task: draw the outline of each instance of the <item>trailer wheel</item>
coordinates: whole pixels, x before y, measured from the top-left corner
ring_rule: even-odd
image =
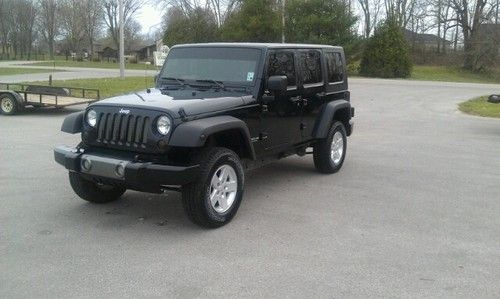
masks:
[[[0,97],[0,110],[2,114],[9,115],[14,115],[19,110],[19,106],[16,100],[12,95],[8,94],[1,94]]]

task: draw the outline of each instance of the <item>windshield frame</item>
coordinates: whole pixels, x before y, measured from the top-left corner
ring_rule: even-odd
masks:
[[[179,49],[202,49],[204,48],[225,50],[230,49],[246,49],[255,50],[260,52],[257,61],[255,70],[254,79],[252,82],[220,81],[216,80],[222,82],[224,86],[228,88],[237,87],[244,87],[248,89],[253,90],[261,84],[262,77],[263,59],[266,55],[266,50],[258,47],[232,46],[223,46],[219,45],[209,46],[195,46],[197,45],[190,46],[186,46],[180,45],[178,46],[174,46],[168,53],[164,63],[161,68],[158,74],[157,86],[160,87],[159,81],[160,83],[162,80],[162,75],[167,64],[169,57],[174,50]],[[203,83],[197,82],[197,79],[187,79],[181,78],[186,82],[186,87],[209,85],[209,83]],[[207,80],[213,80],[211,78]],[[176,85],[177,83],[172,84]]]

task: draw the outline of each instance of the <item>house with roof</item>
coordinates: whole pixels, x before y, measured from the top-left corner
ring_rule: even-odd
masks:
[[[406,29],[404,33],[405,37],[412,48],[421,47],[427,49],[436,49],[439,47],[448,49],[452,47],[452,42],[433,34],[419,33],[414,32],[410,30]]]

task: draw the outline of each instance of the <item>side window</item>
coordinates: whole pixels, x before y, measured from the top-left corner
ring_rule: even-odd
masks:
[[[311,50],[312,51],[299,52],[299,62],[301,75],[303,80],[303,84],[309,84],[322,82],[321,57],[319,51]]]
[[[344,68],[342,58],[340,53],[334,52],[327,52],[329,53],[325,53],[327,72],[328,78],[328,82],[332,83],[336,82],[340,82],[344,80]]]
[[[288,82],[288,86],[296,86],[296,75],[294,61],[294,56],[293,52],[285,51],[277,51],[270,53],[269,60],[268,71],[267,73],[268,77],[277,75],[280,76],[284,75],[287,76]]]

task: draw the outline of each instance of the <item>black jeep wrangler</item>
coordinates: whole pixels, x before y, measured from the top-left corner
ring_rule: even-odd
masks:
[[[346,153],[347,138],[353,131],[352,118],[354,114],[348,89],[344,53],[341,47],[321,45],[231,43],[211,43],[205,44],[178,45],[171,49],[153,88],[144,91],[107,99],[92,104],[84,111],[69,115],[63,122],[62,131],[73,134],[81,133],[82,142],[76,147],[59,146],[54,150],[55,160],[69,170],[70,183],[76,194],[85,200],[95,203],[104,203],[118,199],[127,189],[159,193],[168,190],[182,191],[183,206],[189,218],[197,224],[210,227],[222,226],[230,221],[236,213],[243,197],[245,171],[271,161],[295,154],[306,155],[311,146],[316,168],[322,173],[336,173],[342,166]]]

